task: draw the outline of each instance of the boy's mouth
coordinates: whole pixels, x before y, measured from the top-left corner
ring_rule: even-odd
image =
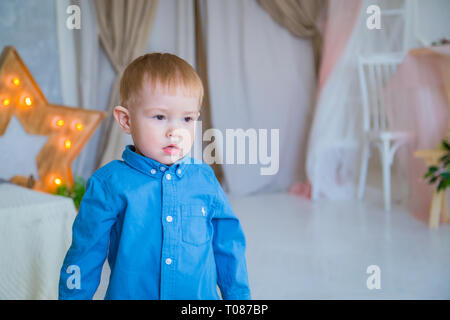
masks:
[[[177,148],[179,147],[173,144],[171,144],[163,148],[163,150],[166,154],[171,155],[172,155],[176,154],[180,152],[180,148]]]

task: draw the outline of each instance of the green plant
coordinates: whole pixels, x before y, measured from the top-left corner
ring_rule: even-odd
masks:
[[[78,176],[75,179],[74,184],[72,189],[68,186],[64,184],[65,185],[58,186],[55,193],[57,195],[68,197],[73,199],[76,209],[79,210],[80,204],[86,190],[85,189],[85,185],[86,183],[84,179]]]
[[[439,160],[439,165],[429,166],[427,173],[424,176],[425,179],[428,179],[429,184],[438,183],[437,192],[445,190],[450,184],[450,146],[449,141],[443,140],[440,146],[441,149],[447,151]]]

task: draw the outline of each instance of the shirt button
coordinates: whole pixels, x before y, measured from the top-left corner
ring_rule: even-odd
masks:
[[[177,172],[179,174],[181,174],[181,169],[178,169]]]
[[[156,172],[156,170],[154,169],[152,169],[150,170],[151,174],[155,174]]]
[[[165,167],[160,167],[160,171],[164,172],[166,169]]]
[[[171,175],[169,174],[167,174],[166,177],[167,180],[171,180]]]
[[[172,222],[173,220],[172,216],[167,216],[166,219],[167,222]]]
[[[168,266],[169,265],[172,263],[172,259],[168,258],[165,260],[165,262]]]

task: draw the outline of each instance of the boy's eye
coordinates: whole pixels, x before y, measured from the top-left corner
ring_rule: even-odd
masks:
[[[164,120],[165,118],[165,116],[161,115],[157,115],[152,118],[154,118],[158,120]]]
[[[193,120],[193,118],[191,117],[186,117],[183,119],[187,122],[189,122]]]

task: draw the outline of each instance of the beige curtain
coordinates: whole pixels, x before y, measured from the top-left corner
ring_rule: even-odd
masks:
[[[108,115],[102,126],[102,130],[97,153],[96,164],[97,168],[115,159],[120,159],[122,153],[123,141],[123,133],[114,119],[112,112],[113,108],[119,103],[119,92],[120,78],[125,67],[135,58],[145,53],[158,4],[158,0],[135,0],[131,1],[123,0],[95,0],[96,11],[99,31],[100,42],[114,69],[117,74],[112,87],[107,109]]]
[[[263,7],[278,24],[285,28],[295,36],[305,38],[312,38],[314,51],[316,72],[318,72],[320,63],[320,57],[322,42],[322,38],[316,24],[316,20],[320,9],[324,4],[324,0],[258,0],[259,4]]]
[[[204,87],[204,95],[201,112],[202,128],[204,132],[212,127],[211,114],[211,110],[209,92],[208,73],[207,69],[207,65],[206,50],[204,46],[203,30],[202,26],[200,8],[200,0],[194,0],[195,26],[196,54],[196,59],[197,71],[203,83]],[[211,166],[219,182],[223,183],[223,172],[222,167],[218,164],[213,163]]]

